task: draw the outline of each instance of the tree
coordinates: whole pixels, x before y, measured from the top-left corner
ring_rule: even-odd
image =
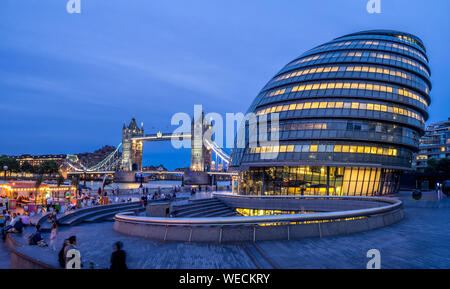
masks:
[[[436,159],[429,159],[427,162],[427,168],[426,166],[425,171],[426,173],[435,174],[446,173],[450,173],[450,159],[445,158],[443,159],[438,160]]]
[[[438,171],[445,173],[450,173],[450,159],[446,158],[439,160],[437,167]]]
[[[65,179],[64,178],[61,174],[59,174],[57,180],[57,187],[59,187],[63,184]]]
[[[10,173],[12,172],[19,173],[20,171],[20,164],[17,160],[13,158],[9,158],[9,167]]]
[[[35,187],[36,191],[35,198],[35,206],[37,203],[37,198],[39,194],[39,189],[43,181],[43,177],[42,175],[38,175],[38,176],[35,182]]]
[[[428,159],[427,162],[427,167],[423,170],[427,173],[438,173],[438,161],[435,159]]]
[[[28,162],[24,162],[21,166],[21,172],[26,173],[34,173],[35,171],[35,167]]]
[[[39,174],[49,174],[49,175],[58,173],[60,168],[60,166],[54,161],[46,161],[42,163],[39,168]]]
[[[77,176],[75,176],[72,180],[71,182],[72,186],[76,187],[78,190],[79,182],[80,184],[79,177]]]
[[[3,167],[6,166],[8,167],[7,172],[8,170],[11,175],[11,172],[20,172],[20,164],[16,159],[8,157],[9,156],[4,155],[0,157],[0,169],[3,170]]]

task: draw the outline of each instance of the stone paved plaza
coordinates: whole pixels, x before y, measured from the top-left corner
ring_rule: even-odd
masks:
[[[0,269],[6,269],[10,267],[10,257],[9,250],[4,242],[0,240]]]
[[[363,233],[321,239],[317,238],[292,241],[276,241],[258,242],[257,245],[268,259],[279,268],[365,268],[367,263],[366,252],[371,249],[380,249],[382,268],[450,268],[450,244],[448,240],[450,236],[450,198],[438,202],[426,195],[421,201],[413,201],[407,193],[400,196],[405,202],[405,219],[396,224],[376,230]],[[112,223],[106,222],[98,224],[86,224],[69,228],[64,228],[59,232],[56,250],[25,246],[22,251],[50,264],[57,265],[57,253],[64,238],[73,235],[77,235],[84,265],[94,262],[95,268],[108,268],[113,241],[122,241],[128,254],[128,264],[130,268],[257,268],[241,245],[220,245],[185,243],[162,243],[120,235],[112,230]],[[6,246],[0,244],[0,268],[9,268],[9,256]],[[26,232],[21,240],[25,243]],[[43,234],[48,241],[49,234]]]

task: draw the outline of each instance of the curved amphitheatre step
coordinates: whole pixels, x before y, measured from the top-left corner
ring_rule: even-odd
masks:
[[[220,202],[222,202],[216,198],[210,198],[212,199],[202,200],[190,200],[189,203],[181,205],[173,206],[178,210],[182,210],[185,208],[191,208],[201,206],[203,206]]]
[[[65,225],[74,225],[75,223],[68,221],[78,216],[83,217],[96,215],[100,212],[106,212],[103,210],[108,210],[113,209],[115,213],[120,212],[123,210],[128,210],[133,209],[136,207],[140,207],[138,202],[134,202],[130,203],[121,203],[101,206],[84,208],[66,214],[58,218],[59,223],[64,226]],[[51,213],[46,213],[38,220],[37,224],[41,225],[41,229],[43,232],[47,232],[51,230],[51,223],[47,221]]]
[[[98,215],[95,215],[84,219],[83,222],[92,223],[96,222],[105,221],[107,218],[109,222],[114,220],[114,216],[118,213],[133,212],[137,209],[140,211],[141,211],[145,210],[141,207],[137,207],[137,208],[133,210],[127,209],[122,210],[113,212],[109,212]]]
[[[226,208],[228,207],[224,204],[219,203],[217,204],[213,204],[211,205],[192,208],[187,209],[182,211],[175,211],[175,215],[178,216],[190,216],[199,212],[204,212],[211,209],[220,208]]]
[[[129,204],[123,206],[110,208],[101,208],[101,207],[96,210],[90,211],[67,218],[61,221],[61,219],[59,222],[61,225],[66,226],[70,226],[75,225],[83,221],[84,219],[106,213],[114,213],[114,214],[122,210],[133,210],[137,209],[141,207],[139,203],[135,204],[133,204],[127,203]]]
[[[220,207],[212,208],[208,208],[205,210],[190,214],[185,217],[205,217],[209,214],[212,214],[220,212],[229,212],[230,210],[229,208],[222,206]]]
[[[185,205],[179,206],[174,209],[174,215],[177,217],[195,217],[218,216],[232,216],[236,215],[235,211],[220,200],[216,198],[210,198],[212,199],[199,200],[191,201],[191,203]]]
[[[203,215],[203,217],[225,217],[238,216],[237,212],[236,212],[231,209],[226,209],[226,210],[215,212],[211,212],[207,214]]]

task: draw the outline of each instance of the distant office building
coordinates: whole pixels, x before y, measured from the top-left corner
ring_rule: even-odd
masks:
[[[168,171],[167,168],[165,168],[162,164],[158,166],[149,165],[151,166],[144,166],[142,169],[142,171],[159,171],[163,172],[164,171]]]
[[[248,109],[258,116],[268,115],[269,126],[271,113],[279,113],[279,128],[271,131],[279,134],[279,145],[250,147],[247,132],[246,147],[233,150],[231,166],[240,171],[238,190],[240,194],[259,194],[276,195],[280,194],[313,195],[349,195],[366,196],[390,194],[398,190],[400,174],[404,170],[410,170],[414,153],[418,152],[419,138],[424,134],[425,122],[428,118],[427,109],[430,103],[430,71],[425,47],[419,38],[411,34],[388,30],[375,30],[355,33],[341,37],[312,49],[290,62],[268,82]],[[269,160],[262,156],[276,152],[278,157]]]
[[[450,118],[446,121],[435,123],[428,126],[425,132],[425,134],[420,140],[419,153],[415,155],[415,158],[413,162],[413,168],[417,169],[419,172],[423,172],[427,165],[427,161],[430,159],[437,159],[450,158],[450,119]]]
[[[11,156],[11,158],[13,158],[17,160],[20,164],[21,165],[26,162],[34,166],[39,166],[43,163],[47,161],[53,161],[61,165],[64,161],[65,160],[67,155],[63,154],[53,155],[35,155],[23,154],[25,155],[17,156]]]

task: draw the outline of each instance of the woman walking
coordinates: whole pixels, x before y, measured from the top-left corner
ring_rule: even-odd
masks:
[[[56,251],[56,245],[55,247],[57,232],[58,230],[56,222],[53,222],[50,236],[50,246],[52,247],[53,251]]]

